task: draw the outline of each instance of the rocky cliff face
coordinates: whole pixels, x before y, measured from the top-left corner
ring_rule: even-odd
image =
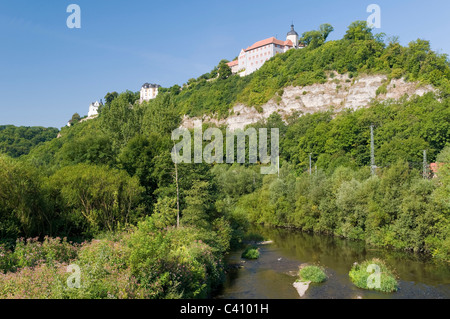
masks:
[[[216,119],[209,116],[202,117],[203,122],[209,122],[218,125],[226,125],[230,130],[242,129],[247,125],[252,124],[269,117],[272,113],[277,112],[284,118],[296,112],[300,114],[304,114],[330,110],[339,111],[345,109],[356,109],[366,107],[375,99],[382,101],[390,99],[396,100],[406,95],[410,97],[417,95],[421,96],[434,90],[431,85],[421,86],[413,82],[405,82],[404,79],[394,79],[387,83],[387,76],[381,75],[373,75],[361,76],[355,79],[351,79],[346,75],[340,75],[336,73],[334,77],[328,79],[327,83],[322,84],[318,84],[302,87],[286,87],[281,97],[277,96],[262,106],[262,112],[258,112],[255,107],[249,107],[242,104],[235,105],[226,119]],[[182,123],[182,127],[189,128],[193,128],[194,121],[200,118],[192,118],[185,116]],[[386,88],[378,90],[382,87]]]

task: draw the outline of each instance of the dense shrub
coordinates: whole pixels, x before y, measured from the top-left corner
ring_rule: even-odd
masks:
[[[172,228],[161,230],[156,228],[152,219],[148,218],[133,230],[120,233],[115,236],[78,245],[71,245],[64,240],[47,238],[42,244],[35,240],[19,241],[14,252],[9,251],[0,246],[1,261],[0,268],[5,274],[0,274],[0,298],[71,298],[94,299],[122,299],[143,298],[148,299],[205,298],[222,283],[224,278],[223,255],[220,247],[212,247],[206,243],[209,239],[204,231],[193,228]],[[80,269],[80,288],[71,288],[67,287],[67,280],[71,274],[66,271],[69,264],[77,265]]]
[[[316,266],[306,266],[302,268],[301,268],[299,272],[299,276],[301,281],[310,281],[314,283],[320,283],[324,282],[327,278],[326,274],[325,273],[320,267]]]
[[[26,240],[22,239],[17,240],[12,258],[17,268],[34,267],[39,264],[46,263],[51,264],[64,263],[68,263],[77,256],[77,246],[68,242],[66,238],[53,238],[45,237],[44,241],[40,242],[37,238],[32,238]]]
[[[139,205],[140,199],[143,189],[140,185],[137,177],[131,177],[124,171],[108,168],[110,167],[82,164],[65,167],[56,172],[49,180],[51,191],[56,201],[56,208],[64,212],[72,212],[72,215],[79,217],[84,225],[86,233],[104,230],[112,230],[116,228],[119,223],[126,224],[134,220],[139,213]]]
[[[260,255],[259,250],[257,246],[252,245],[250,246],[249,246],[242,252],[241,257],[245,259],[258,259]]]
[[[34,167],[0,154],[0,242],[5,242],[12,245],[18,237],[23,236],[29,237],[36,236],[47,230],[51,229],[52,221],[54,213],[50,208],[46,199],[46,194],[45,183],[42,177]]]
[[[28,267],[21,269],[17,272],[9,272],[5,274],[0,273],[0,299],[48,299],[63,298],[67,289],[65,272],[67,268],[63,265],[58,266],[42,263],[32,268]]]
[[[140,223],[138,229],[130,236],[130,245],[131,249],[130,262],[132,273],[149,292],[152,298],[174,298],[178,297],[189,298],[197,298],[206,297],[216,287],[221,283],[223,274],[222,255],[214,253],[214,248],[204,242],[208,239],[203,231],[190,227],[157,231],[152,219],[148,219],[144,222]]]
[[[14,260],[12,251],[6,248],[4,244],[0,244],[0,273],[4,273],[12,269],[14,269]]]
[[[370,289],[376,290],[387,293],[397,291],[398,287],[397,281],[393,273],[383,261],[379,259],[373,259],[371,260],[367,260],[361,263],[362,264],[355,263],[349,273],[349,276],[352,282],[358,287],[364,289]],[[374,271],[375,270],[367,268],[371,265],[375,265],[379,267],[380,271],[380,285],[378,288],[375,281],[371,282],[369,278]],[[373,286],[372,288],[368,287],[368,283]],[[371,272],[367,271],[370,270]]]

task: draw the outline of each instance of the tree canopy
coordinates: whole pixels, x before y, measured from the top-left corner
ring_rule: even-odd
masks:
[[[2,125],[0,128],[0,153],[3,153],[15,158],[29,153],[32,148],[40,144],[51,140],[57,137],[59,130],[55,128],[33,127],[17,127],[10,125]]]

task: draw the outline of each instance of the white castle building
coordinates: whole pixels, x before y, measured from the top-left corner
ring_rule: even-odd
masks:
[[[104,106],[103,105],[102,101],[98,102],[98,101],[91,103],[89,107],[88,117],[90,118],[94,116],[98,115],[98,110],[100,106]]]
[[[154,84],[145,83],[142,87],[140,91],[140,103],[142,103],[144,101],[148,101],[155,98],[158,94],[158,90],[160,87],[160,85]]]
[[[237,60],[228,63],[229,66],[234,74],[238,73],[242,76],[248,75],[259,69],[264,63],[277,54],[283,53],[293,48],[302,48],[304,47],[299,45],[299,35],[294,29],[294,25],[291,25],[291,31],[288,32],[286,41],[279,40],[274,37],[259,41],[246,49],[242,49]]]

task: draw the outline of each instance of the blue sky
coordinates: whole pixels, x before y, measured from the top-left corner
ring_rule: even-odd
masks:
[[[131,90],[138,91],[144,82],[157,83],[165,87],[185,83],[189,79],[210,71],[223,58],[231,60],[238,55],[239,51],[257,41],[273,36],[284,40],[293,20],[298,33],[314,29],[323,23],[331,23],[335,29],[328,39],[341,39],[351,21],[368,19],[369,13],[365,12],[368,5],[374,3],[381,6],[381,28],[374,31],[399,36],[402,44],[421,38],[430,40],[433,49],[441,53],[450,53],[450,0],[408,1],[354,0],[340,1],[336,0],[296,1],[285,0],[271,1],[261,0],[227,1],[205,0],[163,1],[135,0],[131,1],[119,0],[1,0],[0,5],[0,124],[63,127],[76,111],[82,116],[87,114],[90,102],[103,98],[107,92]],[[67,6],[74,3],[81,7],[81,29],[70,29],[66,26]]]

